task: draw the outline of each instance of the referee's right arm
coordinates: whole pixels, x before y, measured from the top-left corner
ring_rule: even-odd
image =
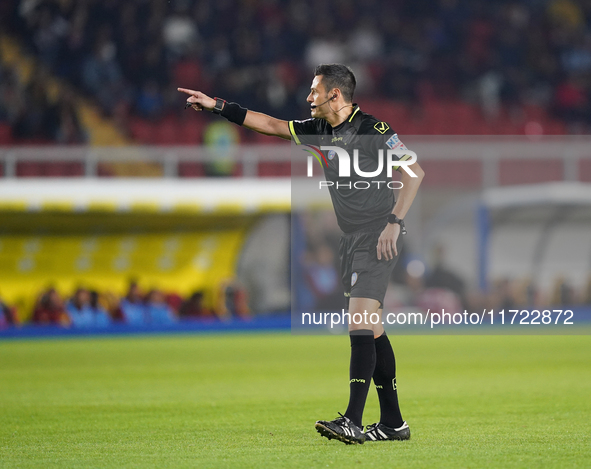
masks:
[[[265,114],[244,109],[235,103],[226,103],[224,100],[220,114],[224,117],[233,122],[265,135],[276,136],[290,141],[291,137],[288,121],[278,119]],[[177,90],[188,94],[187,103],[190,103],[195,110],[200,111],[202,110],[213,111],[216,104],[216,100],[199,91],[181,88]]]

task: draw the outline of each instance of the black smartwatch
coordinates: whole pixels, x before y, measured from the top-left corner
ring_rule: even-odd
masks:
[[[226,101],[220,98],[215,97],[216,103],[212,111],[215,114],[219,114],[221,113],[224,106],[224,104]]]
[[[401,228],[401,232],[402,234],[406,234],[407,232],[405,227],[404,220],[399,218],[394,214],[390,214],[388,217],[388,223],[391,224],[399,224]]]

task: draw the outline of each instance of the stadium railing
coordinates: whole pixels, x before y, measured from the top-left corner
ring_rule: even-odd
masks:
[[[16,147],[0,147],[0,161],[1,173],[4,178],[43,176],[70,176],[87,177],[128,175],[172,178],[183,177],[202,177],[210,175],[241,177],[288,177],[290,173],[290,158],[289,143],[273,145],[236,145],[219,150],[204,146],[169,146],[93,147],[80,146]],[[462,186],[474,188],[485,188],[505,185],[559,181],[591,181],[591,161],[588,150],[591,138],[583,136],[505,136],[501,137],[481,136],[407,136],[405,140],[406,145],[418,154],[422,165],[428,175],[424,182],[424,186]],[[151,165],[150,171],[134,170],[120,171],[117,166],[122,164],[135,165]]]

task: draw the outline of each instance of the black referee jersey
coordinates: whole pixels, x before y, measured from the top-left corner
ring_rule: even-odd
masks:
[[[339,160],[332,151],[323,151],[324,158],[322,164],[326,180],[334,183],[328,187],[339,226],[344,233],[351,233],[381,222],[385,223],[395,204],[393,189],[386,184],[392,180],[387,178],[386,150],[390,149],[401,150],[407,149],[387,123],[380,121],[373,116],[363,112],[354,104],[354,109],[348,118],[341,124],[333,128],[326,120],[313,118],[301,121],[289,121],[289,128],[293,141],[299,145],[312,145],[319,151],[321,146],[336,146],[347,150],[350,157],[350,177],[339,177]],[[374,172],[378,167],[379,149],[383,150],[384,160],[383,168],[379,175],[368,177],[358,175],[354,169],[354,149],[359,151],[359,169],[364,172]],[[395,160],[402,161],[409,159],[409,154],[399,158],[394,156]]]

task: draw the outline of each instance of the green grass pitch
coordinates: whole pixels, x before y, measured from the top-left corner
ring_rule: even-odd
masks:
[[[332,419],[345,410],[348,394],[348,337],[297,337],[286,334],[226,334],[212,335],[131,337],[0,342],[0,467],[66,468],[70,467],[247,468],[438,467],[461,468],[500,467],[591,467],[591,336],[390,336],[398,359],[398,382],[403,415],[411,425],[412,439],[406,442],[382,442],[351,446],[319,437],[312,426],[317,419]],[[363,421],[368,424],[378,419],[377,397],[372,385]]]

